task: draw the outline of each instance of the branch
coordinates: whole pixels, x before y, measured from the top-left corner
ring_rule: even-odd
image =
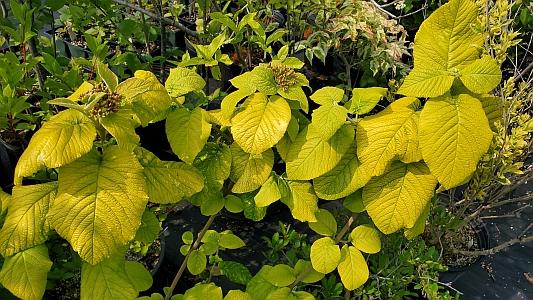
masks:
[[[210,216],[206,223],[199,233],[197,238],[194,242],[190,248],[181,265],[173,280],[168,292],[165,297],[165,300],[169,300],[170,299],[175,288],[185,270],[187,263],[191,253],[199,247],[202,239],[205,234],[213,222],[217,214]]]
[[[371,3],[379,10],[383,13],[387,15],[392,18],[397,19],[398,17],[391,13],[386,10],[382,7],[374,0],[370,0]]]
[[[527,243],[528,242],[533,241],[533,235],[527,236],[523,236],[532,226],[533,228],[533,223],[530,223],[528,227],[516,238],[508,241],[504,243],[489,249],[483,250],[470,251],[458,250],[454,249],[452,253],[461,254],[467,256],[475,256],[492,255],[497,253],[515,244]]]
[[[520,79],[524,76],[525,76],[527,72],[531,71],[533,68],[533,62],[530,63],[530,64],[515,77],[515,81],[521,80]]]
[[[158,20],[163,23],[167,25],[171,25],[175,26],[179,29],[191,36],[199,36],[198,32],[191,30],[180,23],[168,18],[164,17],[160,17],[157,15],[145,9],[135,5],[123,0],[113,0],[115,3],[120,4],[126,6],[131,9],[135,10],[151,18]]]

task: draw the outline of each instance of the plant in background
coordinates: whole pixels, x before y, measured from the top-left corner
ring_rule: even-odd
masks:
[[[345,69],[345,80],[348,90],[354,86],[352,71],[354,67],[371,77],[387,74],[390,70],[393,78],[397,73],[402,74],[405,66],[401,61],[402,56],[407,55],[407,48],[405,44],[406,33],[401,25],[398,25],[396,21],[387,19],[372,3],[364,1],[342,1],[335,5],[327,1],[330,6],[320,6],[315,8],[316,18],[312,27],[312,33],[305,39],[296,43],[295,50],[305,50],[305,54],[310,63],[315,56],[325,64],[326,55],[330,53],[341,62]],[[364,86],[374,85],[378,82],[368,82]]]

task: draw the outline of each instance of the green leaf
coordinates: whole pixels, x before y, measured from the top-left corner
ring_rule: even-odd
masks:
[[[315,214],[319,210],[317,205],[318,199],[315,194],[312,186],[310,182],[287,181],[281,181],[279,187],[280,188],[281,200],[284,204],[288,206],[294,219],[304,222],[306,221],[311,222],[316,222],[316,218]]]
[[[352,212],[357,213],[365,211],[366,209],[363,202],[362,193],[363,189],[360,189],[346,197],[343,202],[344,207],[345,207]]]
[[[379,87],[372,87],[368,88],[354,88],[352,92],[351,104],[349,110],[350,113],[355,114],[365,114],[370,112],[387,93],[388,89]]]
[[[332,170],[340,161],[343,155],[354,142],[354,129],[349,125],[344,125],[339,129],[335,135],[328,140],[323,140],[321,136],[315,134],[310,130],[305,129],[300,133],[296,139],[291,145],[287,157],[286,165],[287,177],[292,180],[308,180],[316,178]]]
[[[205,299],[214,300],[222,300],[222,289],[214,284],[210,283],[208,284],[199,284],[187,290],[184,295],[183,300],[207,300]]]
[[[269,98],[264,94],[260,93],[256,93],[249,98],[246,108],[235,116],[232,120],[232,125],[231,129],[234,140],[245,152],[253,154],[258,154],[262,153],[276,144],[284,135],[291,119],[291,110],[286,100],[278,96],[273,96]]]
[[[194,237],[192,232],[191,231],[187,231],[182,234],[181,238],[184,243],[188,245],[192,245],[193,241],[194,241]]]
[[[364,284],[368,280],[369,276],[369,270],[367,265],[365,259],[359,250],[354,247],[345,245],[342,249],[341,258],[338,267],[338,272],[340,276],[342,282],[345,288],[349,290],[353,290],[358,288]]]
[[[436,184],[436,180],[427,167],[422,163],[405,164],[400,162],[393,162],[390,167],[382,176],[373,178],[370,181],[363,189],[363,199],[368,213],[380,231],[386,234],[392,233],[402,228],[409,228],[413,227],[416,221],[433,195]]]
[[[419,136],[422,155],[431,172],[447,190],[467,181],[475,171],[479,160],[489,148],[493,135],[481,104],[478,100],[468,95],[460,95],[456,97],[445,97],[429,100],[425,105],[420,116],[420,129]]]
[[[94,151],[74,162],[61,168],[59,173],[59,190],[50,210],[49,215],[50,223],[57,233],[67,240],[82,259],[92,264],[97,264],[134,238],[135,233],[140,225],[143,212],[147,203],[147,198],[143,173],[143,168],[132,154],[116,146],[109,146],[102,155]]]
[[[8,212],[1,230],[0,231],[0,249],[3,256],[7,257],[24,250],[43,243],[48,239],[49,227],[47,216],[52,200],[55,198],[57,190],[57,182],[46,183],[27,186],[15,186],[13,189],[13,194],[8,207]]]
[[[102,261],[95,265],[92,265],[86,262],[82,263],[81,278],[81,300],[92,299],[112,300],[113,299],[133,299],[138,296],[138,292],[133,284],[130,280],[126,271],[125,262],[123,258],[117,255],[115,255]]]
[[[201,91],[206,84],[203,78],[194,71],[189,69],[180,67],[177,67],[170,70],[170,73],[165,83],[165,87],[169,93],[170,97],[178,97],[194,91]]]
[[[282,287],[270,292],[266,298],[266,300],[297,300],[297,299],[290,288],[286,287]]]
[[[328,237],[324,237],[317,240],[312,244],[310,252],[310,256],[312,265],[315,270],[324,274],[329,273],[336,269],[341,259],[341,252],[338,246],[332,238]]]
[[[235,142],[231,147],[232,159],[232,169],[230,177],[235,183],[232,189],[232,192],[237,193],[245,193],[253,191],[259,188],[268,179],[273,167],[274,159],[274,155],[272,150],[268,149],[263,153],[255,155],[244,152]]]
[[[483,94],[488,93],[494,89],[500,82],[502,78],[502,74],[499,66],[496,60],[489,56],[484,56],[480,59],[476,60],[460,69],[460,79],[467,88],[474,93],[479,94]]]
[[[152,243],[159,235],[161,229],[161,225],[158,218],[154,213],[149,210],[145,210],[142,216],[140,227],[137,231],[134,240],[142,242],[146,244]]]
[[[393,159],[404,157],[414,160],[420,158],[417,141],[418,131],[418,119],[419,115],[416,110],[419,105],[419,101],[415,98],[403,98],[396,101],[379,113],[365,118],[358,123],[357,134],[357,156],[364,167],[370,172],[372,176],[378,176],[382,174]]]
[[[297,276],[303,276],[301,275],[303,272],[307,272],[306,273],[301,279],[302,282],[307,283],[314,283],[320,281],[323,277],[324,279],[324,274],[318,272],[312,268],[312,265],[310,261],[299,259],[301,260],[298,260],[294,268],[295,272]],[[310,271],[309,270],[308,272],[309,268],[311,268]]]
[[[224,300],[252,300],[252,298],[248,293],[238,290],[230,290],[224,298]]]
[[[23,178],[32,175],[43,167],[56,168],[70,163],[76,160],[91,150],[96,136],[96,130],[91,120],[80,112],[73,109],[67,109],[54,116],[41,127],[33,136],[28,146],[20,158],[15,170],[14,182],[16,185],[21,184]]]
[[[244,207],[244,216],[249,219],[258,222],[256,221],[261,221],[266,215],[267,211],[267,207],[257,207],[254,202],[252,197],[244,197],[242,199],[245,206]]]
[[[238,284],[245,285],[252,279],[250,272],[247,267],[240,263],[232,261],[222,261],[219,263],[219,267],[221,270],[223,275],[227,277],[230,281]]]
[[[230,148],[224,144],[219,145],[214,143],[207,143],[199,154],[197,155],[192,165],[202,172],[207,180],[215,181],[221,184],[230,176],[232,157]]]
[[[264,276],[265,279],[272,284],[277,287],[284,287],[288,286],[294,282],[296,278],[296,275],[294,271],[290,266],[283,264],[278,264],[270,269]]]
[[[225,201],[224,197],[221,191],[222,185],[215,182],[211,183],[207,182],[210,183],[205,185],[202,191],[192,196],[190,200],[193,203],[200,206],[201,213],[206,216],[210,216],[215,214],[219,212],[224,207]]]
[[[136,134],[135,129],[137,123],[133,114],[122,109],[115,113],[110,114],[105,117],[100,119],[100,124],[114,137],[117,142],[119,146],[131,151],[138,145],[140,141],[140,137]]]
[[[14,295],[21,299],[36,300],[42,299],[44,294],[47,281],[47,274],[50,270],[53,262],[49,259],[47,247],[43,244],[25,250],[5,259],[0,274],[0,283]]]
[[[255,204],[259,207],[266,207],[273,203],[281,198],[281,194],[278,185],[275,173],[273,173],[261,187],[259,191],[254,198]]]
[[[363,187],[371,178],[370,171],[365,168],[361,167],[361,164],[357,157],[355,143],[353,143],[342,157],[340,161],[332,170],[321,176],[313,179],[313,185],[316,193],[319,198],[327,200],[336,200],[347,196],[351,194],[355,191]]]
[[[198,250],[194,250],[190,252],[189,257],[187,261],[187,268],[192,275],[197,275],[203,272],[205,269],[207,265],[207,259],[205,255]]]
[[[334,236],[337,231],[337,223],[335,218],[328,210],[324,209],[320,209],[316,212],[316,216],[317,222],[309,222],[309,226],[312,230],[321,235],[328,236]]]
[[[273,266],[263,265],[259,271],[248,283],[246,288],[246,292],[252,297],[252,300],[265,300],[269,293],[277,289],[273,284],[266,280],[265,275],[268,274],[272,267]]]
[[[412,240],[415,237],[423,233],[424,233],[426,221],[429,215],[431,203],[428,203],[419,217],[412,228],[408,228],[404,230],[404,235],[408,240]]]
[[[96,69],[98,75],[106,85],[111,92],[115,92],[117,90],[118,82],[118,77],[111,71],[107,65],[102,63],[103,62],[97,62]]]
[[[301,109],[307,114],[309,110],[309,106],[307,97],[301,86],[295,85],[290,87],[286,90],[280,90],[278,91],[279,95],[286,99],[298,101],[299,104]]]
[[[277,93],[278,89],[276,81],[275,81],[273,73],[271,69],[265,66],[259,66],[254,68],[251,72],[252,77],[251,81],[258,91],[267,95],[273,95]]]
[[[1,207],[0,211],[0,215],[4,215],[9,207],[12,200],[12,195],[5,193],[1,188],[0,191],[0,207]]]
[[[234,195],[228,195],[225,197],[225,201],[226,199],[224,206],[229,212],[234,213],[239,213],[243,211],[244,207],[242,200],[238,197]]]
[[[313,111],[312,116],[312,123],[308,126],[308,130],[314,134],[321,136],[325,140],[327,140],[333,136],[341,127],[345,123],[348,113],[347,109],[341,106],[335,104],[333,105],[325,105],[318,108]]]
[[[378,253],[381,249],[381,244],[380,235],[378,231],[371,225],[368,224],[358,225],[355,229],[353,229],[350,235],[351,241],[354,246],[359,250],[363,252],[371,254]]]
[[[144,265],[138,262],[130,261],[125,261],[125,271],[130,281],[134,287],[138,291],[143,291],[147,290],[152,286],[153,282],[152,276],[148,270],[144,266]]]
[[[143,171],[146,181],[146,189],[150,200],[148,201],[163,204],[175,203],[184,198],[190,197],[203,189],[204,185],[204,179],[202,175],[197,169],[182,162],[164,161],[159,160],[154,154],[143,148],[139,147],[134,151],[139,161],[143,167]]]
[[[117,92],[125,97],[125,102],[133,105],[133,110],[140,119],[142,126],[147,126],[149,122],[159,121],[160,115],[168,109],[172,103],[172,101],[165,88],[158,80],[153,73],[139,70],[135,72],[135,77],[127,79],[118,85]]]
[[[228,249],[237,249],[245,246],[245,245],[244,241],[237,236],[231,233],[222,233],[220,236],[219,242],[219,246]]]
[[[185,108],[179,108],[169,114],[166,121],[166,134],[173,152],[178,155],[179,158],[189,164],[192,164],[195,158],[205,145],[210,135],[212,125],[208,123],[204,115],[205,111],[200,108],[196,108],[192,111],[190,111]]]
[[[419,97],[434,97],[442,95],[450,89],[459,68],[472,62],[478,58],[484,41],[478,18],[478,9],[473,1],[453,0],[438,9],[423,22],[415,37],[414,54],[414,68],[405,80],[398,93],[408,96]]]
[[[337,104],[343,100],[344,94],[344,90],[336,87],[331,87],[327,86],[329,87],[324,87],[315,91],[310,97],[314,102],[323,106],[329,106]]]

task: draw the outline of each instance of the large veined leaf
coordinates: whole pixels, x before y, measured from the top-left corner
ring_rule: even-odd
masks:
[[[3,215],[7,210],[10,205],[12,199],[12,195],[9,194],[4,192],[1,188],[0,191],[0,207],[1,205],[0,211],[0,215]]]
[[[28,146],[20,158],[16,167],[14,182],[16,184],[21,184],[23,177],[32,175],[43,167],[56,168],[67,164],[81,157],[92,149],[93,142],[96,136],[96,130],[91,120],[82,113],[73,109],[67,109],[54,116],[39,129],[32,138]]]
[[[354,142],[354,130],[352,126],[348,125],[343,125],[334,136],[328,140],[324,140],[320,135],[315,134],[307,128],[302,131],[291,145],[288,152],[286,161],[287,173],[288,178],[292,180],[310,180],[325,174],[333,169],[339,162],[344,154]]]
[[[316,193],[319,198],[327,200],[336,200],[348,196],[365,185],[371,178],[370,173],[367,169],[360,167],[361,164],[357,157],[355,144],[354,142],[342,157],[340,161],[332,170],[321,176],[313,179],[313,185]]]
[[[357,132],[357,152],[359,160],[368,171],[374,176],[378,176],[382,174],[393,159],[405,157],[412,161],[416,161],[422,159],[418,147],[417,141],[418,131],[418,116],[417,109],[419,105],[419,101],[415,98],[403,98],[394,102],[381,112],[375,115],[367,117],[359,122]]]
[[[139,144],[140,138],[135,131],[135,127],[137,127],[137,123],[132,112],[122,109],[117,112],[100,119],[100,123],[115,139],[118,145],[128,150],[132,150]]]
[[[84,300],[87,299],[111,300],[120,299],[136,299],[138,292],[126,273],[125,262],[123,258],[122,258],[115,255],[107,259],[106,259],[95,265],[92,265],[84,262],[82,265],[80,299]]]
[[[478,9],[474,2],[470,0],[452,0],[448,3],[443,5],[427,18],[421,25],[415,37],[414,54],[414,68],[405,80],[398,93],[408,96],[419,97],[434,97],[442,95],[452,87],[454,79],[458,74],[458,69],[478,59],[484,41],[481,30],[479,30]]]
[[[361,286],[368,280],[369,276],[369,270],[365,259],[362,254],[356,247],[350,246],[345,245],[341,250],[341,258],[338,267],[338,272],[344,287],[349,290],[353,290]]]
[[[172,100],[165,88],[158,80],[153,73],[139,70],[135,72],[134,77],[128,79],[119,84],[117,88],[117,92],[125,97],[125,103],[132,103],[132,108],[139,118],[143,126],[149,125],[148,123],[159,120],[161,114],[169,108],[172,102]]]
[[[253,154],[259,154],[272,147],[282,138],[286,131],[291,118],[291,110],[286,100],[278,96],[273,96],[269,98],[263,93],[256,93],[249,98],[245,109],[233,117],[231,130],[236,143],[246,152]]]
[[[143,148],[138,147],[135,152],[139,160],[144,169],[143,171],[146,179],[146,189],[149,197],[149,201],[162,204],[175,203],[179,201],[185,197],[189,197],[196,193],[200,192],[204,186],[204,178],[200,172],[194,167],[181,162],[165,161],[159,160],[154,154]]]
[[[294,219],[304,222],[306,221],[311,222],[316,222],[316,217],[315,215],[318,210],[318,199],[315,194],[312,186],[309,182],[287,181],[280,181],[279,189],[280,188],[281,201],[288,206]]]
[[[132,239],[141,222],[141,217],[146,206],[148,197],[145,191],[145,180],[142,167],[134,155],[116,146],[107,147],[102,156],[94,150],[85,156],[70,164],[61,168],[59,178],[59,189],[56,197],[49,212],[49,219],[52,226],[62,237],[68,240],[75,251],[79,253],[80,257],[91,264],[95,264],[101,261]]]
[[[279,95],[289,100],[293,100],[298,101],[300,107],[306,114],[309,110],[309,106],[307,97],[301,86],[297,85],[294,85],[285,90],[282,89],[278,90]]]
[[[44,294],[47,281],[47,274],[51,268],[53,262],[49,259],[47,246],[41,244],[32,248],[27,249],[10,257],[6,257],[0,272],[0,283],[14,295],[21,299],[34,300],[41,300]]]
[[[402,228],[409,228],[413,227],[416,221],[431,198],[434,192],[437,181],[426,166],[422,163],[405,164],[401,162],[395,161],[382,176],[371,179],[367,185],[363,188],[363,200],[368,213],[379,230],[386,234],[392,233]]]
[[[213,300],[222,300],[222,289],[214,284],[212,282],[208,284],[199,284],[187,290],[183,296],[183,300],[202,300],[206,299]]]
[[[379,102],[387,93],[387,88],[375,87],[368,88],[354,88],[352,92],[352,96],[349,111],[354,114],[365,114],[370,112]]]
[[[492,130],[495,131],[497,130],[496,125],[497,122],[502,120],[503,110],[503,102],[501,98],[496,96],[483,96],[479,98],[486,116],[489,122],[489,124]]]
[[[57,187],[57,182],[52,182],[27,186],[15,186],[13,189],[13,197],[8,209],[8,213],[0,232],[0,251],[4,257],[10,256],[16,253],[40,244],[45,242],[48,238],[49,226],[47,219],[47,214],[52,201],[56,195]]]
[[[206,84],[202,77],[192,70],[185,68],[177,67],[170,70],[170,74],[165,83],[165,88],[169,91],[170,96],[174,97],[178,97],[186,94],[190,92],[198,90],[202,90]]]
[[[494,89],[501,81],[502,75],[499,65],[491,56],[483,56],[482,58],[475,61],[470,64],[463,67],[460,71],[460,79],[465,86],[474,93],[479,94],[483,94],[488,93]]]
[[[232,189],[232,192],[237,193],[244,193],[253,191],[259,188],[269,177],[271,173],[274,161],[274,156],[273,151],[269,149],[262,153],[256,155],[244,152],[235,142],[231,147],[232,159],[232,167],[231,178],[235,183]]]
[[[346,108],[336,104],[331,105],[324,105],[313,111],[312,116],[312,122],[307,129],[315,134],[322,136],[323,139],[326,140],[332,137],[337,131],[346,121],[347,116],[348,112]]]
[[[317,271],[321,273],[326,274],[332,272],[338,265],[341,259],[341,251],[339,247],[332,238],[328,237],[324,237],[315,241],[312,245],[310,251],[310,257],[313,268]]]
[[[427,204],[422,213],[417,220],[412,228],[408,228],[404,230],[404,236],[409,240],[413,239],[415,237],[424,233],[426,223],[426,219],[427,221],[430,210],[431,202]]]
[[[445,188],[449,189],[457,186],[468,180],[476,169],[479,159],[489,148],[492,138],[492,132],[481,104],[478,100],[468,95],[460,95],[456,97],[443,97],[429,100],[425,105],[420,117],[420,146],[424,160],[431,171]]]
[[[197,154],[201,151],[210,135],[212,125],[208,123],[204,116],[205,112],[203,109],[199,108],[190,111],[185,108],[179,108],[169,114],[166,121],[166,134],[173,152],[177,154],[180,159],[191,165]]]
[[[314,101],[314,102],[323,106],[330,106],[338,103],[343,100],[344,94],[344,90],[341,89],[336,87],[325,87],[320,89],[319,89],[313,93],[310,97],[310,99]]]

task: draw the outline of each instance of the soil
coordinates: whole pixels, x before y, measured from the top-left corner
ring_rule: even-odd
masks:
[[[80,299],[80,291],[81,271],[74,276],[70,278],[57,282],[56,286],[52,289],[47,290],[45,294],[43,299],[58,300],[67,300]]]
[[[442,243],[444,245],[443,254],[443,263],[452,269],[465,267],[474,263],[479,259],[475,256],[467,256],[453,252],[453,250],[473,251],[478,250],[483,250],[478,237],[480,231],[476,231],[472,226],[468,225],[463,227],[456,235],[444,235]]]
[[[157,239],[154,243],[151,244],[146,255],[144,257],[142,254],[131,251],[131,250],[126,253],[126,260],[132,261],[136,261],[142,263],[148,271],[149,271],[153,274],[157,270],[161,256],[162,251],[162,247],[161,240]]]

